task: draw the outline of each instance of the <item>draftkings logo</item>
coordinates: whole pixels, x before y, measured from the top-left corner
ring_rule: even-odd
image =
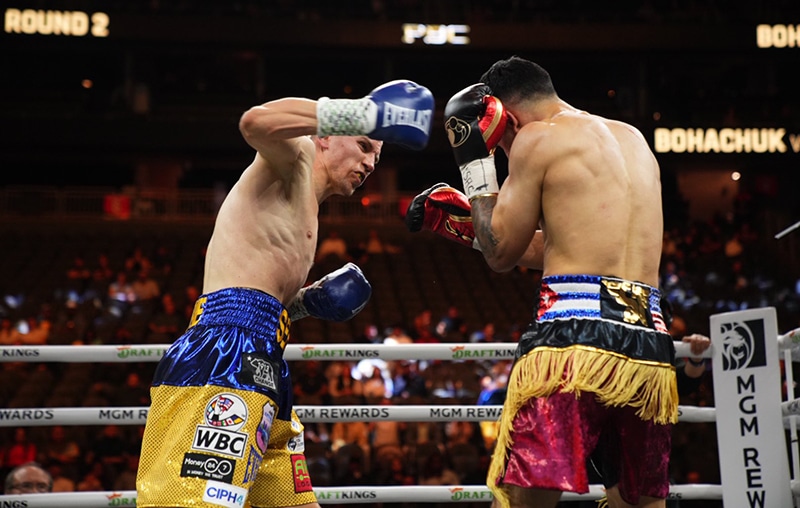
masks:
[[[766,366],[765,329],[763,319],[726,323],[721,325],[723,371],[729,371]]]

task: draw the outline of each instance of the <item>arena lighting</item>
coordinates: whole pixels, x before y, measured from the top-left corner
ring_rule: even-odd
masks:
[[[756,27],[756,40],[758,48],[793,48],[800,47],[800,25],[787,25],[779,24],[773,25],[761,24]]]
[[[406,44],[414,44],[417,40],[421,40],[425,45],[443,45],[447,44],[456,45],[466,45],[470,44],[470,39],[465,34],[469,33],[470,29],[469,25],[455,24],[434,24],[404,23],[402,26],[402,36],[401,41]]]
[[[736,181],[737,181],[741,179],[741,173],[737,171],[733,171],[731,174],[731,180]]]
[[[79,36],[108,37],[109,33],[108,29],[110,21],[108,14],[101,12],[88,13],[81,11],[70,11],[22,9],[8,8],[4,14],[4,29],[6,33],[33,35]]]

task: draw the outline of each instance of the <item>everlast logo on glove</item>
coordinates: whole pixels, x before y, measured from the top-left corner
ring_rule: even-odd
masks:
[[[396,125],[403,125],[412,127],[426,133],[430,131],[432,110],[417,110],[400,106],[387,102],[382,106],[384,106],[382,123],[381,127],[386,127]]]
[[[317,134],[321,137],[333,135],[365,135],[375,140],[393,143],[414,150],[422,150],[427,144],[430,136],[431,124],[435,102],[429,89],[407,80],[394,80],[380,86],[361,99],[331,99],[323,96],[317,100]]]

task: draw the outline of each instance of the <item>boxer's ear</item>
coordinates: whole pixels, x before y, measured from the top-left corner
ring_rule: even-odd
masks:
[[[516,116],[512,113],[506,110],[506,124],[505,131],[514,134],[516,134],[520,128],[520,123]]]

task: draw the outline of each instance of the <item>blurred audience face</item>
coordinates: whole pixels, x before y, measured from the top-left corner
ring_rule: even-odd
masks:
[[[25,465],[12,472],[6,484],[6,494],[46,493],[51,492],[52,486],[52,481],[49,473],[40,467],[35,465]]]

